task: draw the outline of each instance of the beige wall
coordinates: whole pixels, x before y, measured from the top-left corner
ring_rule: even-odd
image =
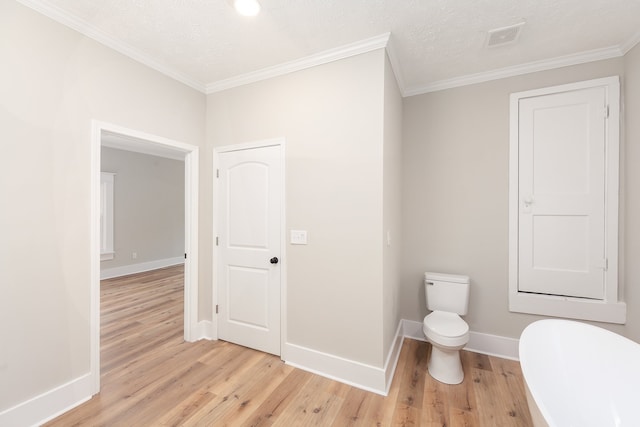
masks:
[[[14,2],[2,1],[0,5],[0,141],[3,150],[0,159],[0,329],[0,411],[89,372],[89,283],[90,140],[92,118],[200,147],[200,258],[199,320],[212,319],[212,147],[278,137],[286,137],[286,227],[309,231],[308,246],[287,246],[287,320],[288,342],[381,368],[400,317],[419,321],[426,313],[421,273],[428,270],[467,274],[472,278],[471,308],[467,318],[473,331],[515,337],[536,317],[507,312],[508,148],[509,93],[610,75],[622,75],[626,120],[623,125],[625,140],[622,148],[621,275],[629,311],[627,326],[610,328],[640,341],[640,268],[636,261],[640,256],[640,171],[640,124],[632,119],[640,113],[640,47],[623,58],[543,72],[407,98],[400,102],[384,49],[211,95],[206,97]],[[391,230],[391,247],[386,246],[386,231]]]
[[[308,246],[286,244],[287,270],[287,342],[375,366],[383,366],[381,326],[382,322],[382,178],[384,50],[376,51],[260,82],[209,95],[207,107],[208,142],[216,146],[221,146],[278,137],[286,138],[286,229],[308,230]]]
[[[0,143],[2,150],[0,157],[0,252],[0,411],[88,373],[90,361],[90,236],[91,120],[96,119],[144,132],[200,146],[204,144],[205,96],[105,47],[13,1],[0,1]],[[210,286],[210,251],[203,251],[201,285]],[[200,185],[204,209],[212,188],[206,180]],[[206,248],[212,244],[207,235],[200,235],[200,242]],[[210,167],[210,161],[204,156],[201,168]]]
[[[623,262],[620,272],[623,280],[625,298],[628,304],[627,327],[623,329],[624,333],[636,341],[640,343],[640,167],[640,92],[640,44],[635,46],[625,57],[625,70],[622,82],[624,117],[623,128],[625,142],[622,148],[622,167],[623,175],[621,179],[622,201],[621,211],[623,216],[622,222],[624,235],[622,241],[621,255]]]
[[[114,246],[115,254],[113,259],[101,262],[100,269],[105,269],[173,258],[182,258],[185,251],[185,220],[184,216],[185,210],[185,166],[184,161],[170,159],[111,148],[101,147],[101,171],[116,173],[114,184]],[[137,258],[132,258],[133,251],[137,254]]]
[[[393,344],[398,325],[401,320],[399,302],[400,270],[402,243],[401,209],[402,183],[402,98],[392,69],[388,58],[385,59],[384,112],[383,194],[383,229],[381,230],[383,243],[383,296],[382,307],[384,315],[383,322],[383,357],[388,354]]]
[[[622,169],[626,171],[623,182],[621,217],[621,227],[624,231],[620,241],[626,252],[621,261],[620,279],[624,282],[629,315],[627,326],[599,324],[640,342],[640,299],[634,295],[640,275],[640,270],[635,266],[640,239],[635,218],[639,217],[640,204],[634,197],[640,180],[634,166],[640,161],[637,149],[638,125],[633,123],[633,111],[637,103],[640,68],[637,47],[626,57],[563,68],[406,98],[404,102],[404,179],[403,212],[404,257],[401,297],[403,318],[420,321],[426,313],[421,273],[429,270],[470,275],[472,280],[470,307],[467,319],[473,331],[517,338],[525,326],[538,317],[508,312],[508,166],[509,144],[509,93],[620,74],[627,105],[627,140],[622,142]]]

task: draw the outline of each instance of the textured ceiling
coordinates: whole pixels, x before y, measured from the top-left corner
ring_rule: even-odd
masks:
[[[57,16],[68,16],[71,22],[79,22],[88,34],[95,33],[112,41],[126,53],[156,65],[161,69],[201,89],[232,78],[303,58],[390,32],[394,67],[405,94],[418,93],[450,81],[530,64],[589,52],[598,54],[594,58],[620,55],[640,40],[640,0],[261,0],[262,12],[255,18],[238,16],[227,0],[18,0],[38,10],[47,10]],[[517,44],[492,48],[484,47],[487,30],[526,21]]]

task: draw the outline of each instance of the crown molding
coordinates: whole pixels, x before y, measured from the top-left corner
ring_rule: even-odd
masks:
[[[296,60],[287,62],[274,66],[211,83],[207,84],[205,93],[209,94],[248,84],[272,78],[346,58],[369,52],[378,49],[387,47],[391,33],[386,33],[381,35],[325,51]]]
[[[624,43],[620,45],[620,49],[624,55],[626,54],[637,45],[640,43],[640,31],[635,34],[628,40]]]
[[[546,60],[537,61],[510,67],[448,79],[437,81],[427,84],[407,88],[403,78],[402,68],[395,52],[390,32],[381,35],[325,51],[299,59],[226,79],[206,84],[161,63],[128,45],[117,40],[85,21],[43,0],[15,0],[20,3],[126,56],[202,93],[209,94],[271,78],[369,52],[376,49],[385,48],[401,93],[405,97],[417,95],[547,70],[623,56],[640,43],[640,31],[627,41],[617,46],[593,50]]]
[[[405,85],[401,65],[396,53],[394,38],[390,37],[387,44],[386,49],[387,55],[399,89],[401,94],[403,95],[405,91]]]
[[[592,50],[570,55],[554,58],[547,60],[536,61],[486,72],[468,75],[455,78],[437,81],[426,85],[409,88],[403,93],[403,97],[418,95],[448,89],[496,80],[530,73],[544,71],[574,65],[620,57],[624,55],[621,45],[613,47]]]
[[[86,21],[55,6],[44,1],[38,0],[15,0],[23,5],[34,10],[39,13],[88,37],[122,54],[196,90],[204,93],[205,89],[205,85],[201,82],[197,81],[186,75],[156,61],[150,57],[131,47],[113,38],[95,27]]]

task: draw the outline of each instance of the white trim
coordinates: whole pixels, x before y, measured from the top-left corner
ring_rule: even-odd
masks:
[[[101,280],[107,279],[145,272],[176,265],[183,264],[185,259],[183,256],[169,258],[145,262],[116,267],[101,269],[100,276]]]
[[[612,47],[592,50],[550,59],[541,60],[495,70],[448,79],[438,81],[425,85],[407,88],[403,95],[405,97],[433,92],[506,78],[526,74],[602,60],[620,57],[624,55],[621,45]]]
[[[288,365],[356,387],[382,395],[386,395],[385,373],[384,369],[376,367],[297,345],[290,343],[285,343],[287,358],[285,361]]]
[[[626,304],[618,299],[622,293],[618,280],[618,257],[619,161],[620,87],[618,75],[598,79],[514,93],[510,97],[509,203],[509,311],[551,316],[622,324],[626,322]],[[608,267],[605,273],[605,291],[604,300],[593,300],[560,296],[518,292],[518,246],[519,196],[518,192],[519,166],[519,114],[519,103],[520,99],[595,87],[604,87],[606,91],[606,102],[609,108],[609,116],[606,127],[605,159],[606,163],[605,226],[605,256],[608,260]]]
[[[381,35],[356,42],[295,60],[258,70],[215,82],[212,82],[206,85],[205,93],[210,94],[279,76],[350,57],[387,47],[390,35],[390,33],[386,33]]]
[[[115,252],[111,251],[107,252],[101,252],[100,257],[100,261],[106,261],[114,259],[115,255]]]
[[[143,52],[110,36],[86,21],[54,5],[38,0],[16,0],[20,3],[124,55],[204,94],[209,94],[279,76],[357,55],[381,48],[386,48],[402,95],[406,97],[495,80],[545,70],[623,56],[640,42],[640,32],[627,41],[617,46],[593,50],[546,60],[537,61],[496,70],[442,80],[423,85],[405,88],[401,68],[393,49],[389,48],[388,42],[391,32],[340,47],[328,50],[299,59],[221,80],[205,84],[173,68],[162,64]]]
[[[625,324],[627,311],[626,303],[619,301],[603,301],[547,295],[531,294],[510,291],[509,298],[509,310],[513,312],[517,312],[550,316],[564,318],[620,324]]]
[[[280,145],[284,147],[285,141],[285,137],[279,137],[250,142],[241,143],[235,144],[231,144],[214,148],[214,155],[216,156],[214,159],[215,163],[213,163],[216,169],[219,163],[217,156],[220,153],[245,150],[249,149],[262,148],[272,146]]]
[[[185,260],[184,285],[184,299],[185,303],[184,322],[184,335],[186,341],[195,341],[192,331],[198,323],[199,279],[199,182],[200,177],[199,166],[199,148],[192,146],[192,151],[185,158],[185,250],[188,256]]]
[[[468,344],[464,348],[464,350],[512,360],[519,360],[519,355],[518,349],[519,343],[519,339],[500,336],[470,331]],[[404,337],[422,341],[426,341],[422,328],[423,324],[420,322],[403,319],[402,324]]]
[[[519,339],[500,336],[470,331],[468,344],[464,348],[463,350],[512,360],[519,360]]]
[[[115,173],[107,172],[101,172],[100,184],[101,188],[100,196],[101,202],[100,244],[101,248],[100,261],[112,260],[115,256],[114,247],[114,187]]]
[[[202,320],[197,323],[192,335],[195,341],[203,339],[210,340],[215,340],[214,333],[213,322],[208,320]]]
[[[426,341],[423,331],[423,323],[421,322],[404,319],[401,320],[402,326],[402,332],[404,337],[422,341]]]
[[[625,43],[621,44],[620,49],[625,56],[631,49],[632,49],[637,45],[640,43],[640,31],[635,34],[628,40]]]
[[[38,426],[85,402],[91,398],[93,385],[93,377],[88,373],[65,384],[59,386],[8,409],[0,412],[0,426]]]
[[[177,70],[160,63],[148,55],[112,37],[86,21],[52,4],[37,0],[16,0],[20,3],[52,19],[57,22],[70,28],[130,58],[163,74],[200,92],[204,92],[205,88],[205,84]]]
[[[100,213],[101,143],[101,127],[96,120],[92,121],[90,152],[91,158],[90,162],[91,166],[90,185],[91,183],[90,200],[90,321],[90,373],[92,384],[90,396],[98,393],[100,389],[100,274],[101,267],[99,255],[101,250],[100,233]]]
[[[404,96],[405,90],[405,86],[402,69],[400,62],[396,53],[394,38],[390,37],[387,43],[386,50],[387,56],[391,65],[392,70],[394,74],[401,96]]]
[[[91,307],[90,322],[90,342],[91,348],[90,375],[92,379],[92,394],[99,392],[100,386],[100,239],[99,225],[100,205],[100,172],[101,166],[100,157],[102,133],[121,135],[129,144],[124,149],[167,157],[167,153],[180,153],[185,163],[185,248],[188,258],[179,262],[185,262],[184,287],[184,340],[195,341],[194,334],[197,323],[199,277],[198,276],[198,243],[199,167],[199,147],[96,120],[92,120],[91,147],[90,241]]]
[[[389,391],[397,365],[404,338],[402,334],[403,328],[402,320],[398,325],[393,343],[386,358],[384,368],[380,368],[290,343],[285,343],[283,351],[287,356],[285,360],[286,364],[365,390],[386,396]]]
[[[395,338],[387,356],[384,367],[385,383],[386,384],[383,395],[387,396],[389,392],[396,370],[400,354],[404,340],[403,329],[403,321],[401,319],[396,330]]]
[[[219,168],[219,157],[220,153],[267,147],[272,146],[280,146],[281,164],[281,225],[280,223],[281,233],[280,262],[281,268],[280,277],[281,281],[280,286],[280,312],[281,326],[280,335],[281,339],[280,350],[280,356],[284,361],[284,356],[286,352],[285,346],[287,334],[286,320],[287,306],[286,304],[287,300],[287,259],[286,252],[287,244],[286,233],[286,139],[283,137],[274,138],[256,141],[222,146],[214,148],[213,159],[213,191],[212,200],[214,200],[214,206],[218,206],[218,182],[215,171]],[[214,249],[214,260],[212,270],[213,283],[212,288],[212,297],[213,317],[211,339],[218,340],[218,327],[217,316],[215,312],[215,308],[218,303],[217,268],[219,257],[219,251],[217,245]],[[217,210],[214,209],[212,217],[214,241],[218,234],[218,219]]]
[[[113,124],[100,122],[95,122],[99,125],[106,126],[100,129],[108,136],[101,141],[101,145],[112,148],[157,156],[177,160],[185,160],[188,154],[198,151],[198,147],[192,145],[162,137],[152,135]]]

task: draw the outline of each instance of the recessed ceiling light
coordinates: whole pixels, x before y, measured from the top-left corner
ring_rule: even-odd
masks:
[[[239,14],[245,16],[256,16],[260,12],[261,6],[257,0],[233,0],[234,7]]]

